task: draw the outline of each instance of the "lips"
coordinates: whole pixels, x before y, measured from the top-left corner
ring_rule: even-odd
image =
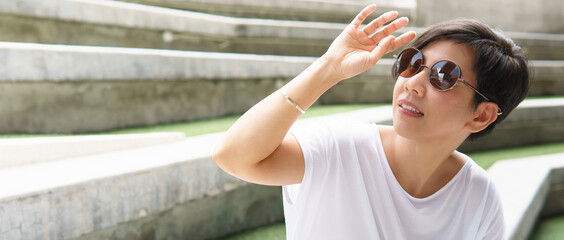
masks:
[[[418,116],[424,116],[424,114],[413,104],[408,101],[404,100],[400,100],[398,103],[398,106],[407,113],[411,115]]]

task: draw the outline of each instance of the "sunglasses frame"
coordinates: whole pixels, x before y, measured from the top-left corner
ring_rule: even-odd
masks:
[[[408,78],[413,76],[421,72],[423,68],[429,68],[429,81],[434,88],[439,91],[446,91],[450,90],[454,88],[458,82],[462,82],[463,84],[467,86],[479,95],[488,102],[492,102],[491,100],[466,81],[464,79],[460,78],[462,74],[462,71],[459,65],[449,60],[440,60],[435,63],[430,67],[426,65],[422,64],[418,67],[418,69],[408,76],[401,76],[407,78]],[[431,81],[433,77],[433,68],[438,64],[443,62],[452,63],[459,69],[459,73],[457,77],[457,81],[453,85],[446,89],[441,89],[436,87]],[[396,58],[394,65],[394,76],[397,81],[397,78],[402,75],[399,72],[398,66],[400,58],[406,51],[415,50],[417,53],[411,57],[410,62],[412,62],[413,56],[417,55],[418,52],[421,55],[421,62],[424,63],[425,61],[424,57],[421,51],[416,48],[412,47],[402,50],[398,55],[394,55],[394,58]],[[497,114],[500,115],[503,113],[499,107]]]

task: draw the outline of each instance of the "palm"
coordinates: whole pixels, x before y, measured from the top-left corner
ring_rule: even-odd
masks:
[[[368,37],[368,35],[363,33],[360,29],[352,33],[348,33],[344,39],[342,44],[345,46],[342,53],[343,55],[343,59],[341,65],[343,70],[343,74],[348,76],[347,78],[355,75],[368,69],[376,63],[378,59],[377,59],[370,54],[377,46],[377,42]]]
[[[407,18],[399,18],[387,26],[381,28],[385,23],[389,22],[397,17],[397,12],[389,12],[382,15],[360,30],[360,25],[369,14],[375,10],[375,6],[373,5],[362,10],[352,23],[348,25],[345,29],[335,40],[331,45],[324,57],[329,60],[334,62],[334,66],[336,73],[342,79],[347,79],[367,70],[371,67],[385,54],[396,49],[414,38],[415,33],[407,33],[397,38],[389,35],[407,24]]]

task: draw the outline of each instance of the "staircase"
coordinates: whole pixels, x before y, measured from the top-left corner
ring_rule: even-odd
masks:
[[[326,50],[331,42],[368,1],[291,0],[285,1],[219,0],[142,0],[120,1],[94,0],[20,0],[0,2],[0,120],[0,133],[90,133],[112,129],[212,118],[241,113],[297,75]],[[282,220],[280,189],[249,184],[225,174],[212,163],[210,153],[221,133],[188,138],[174,133],[144,135],[53,138],[0,140],[0,239],[145,239],[207,239]],[[507,32],[524,49],[531,60],[533,82],[529,96],[551,96],[551,99],[528,99],[488,136],[478,143],[464,143],[462,150],[471,151],[564,141],[564,85],[564,34]],[[323,95],[317,104],[390,103],[393,84],[389,71],[393,62],[390,54],[369,71],[340,84]],[[383,124],[390,124],[389,110],[384,107],[331,116],[352,118]],[[395,8],[402,15],[417,19],[417,3],[408,0],[393,4],[385,1],[379,4],[378,14]],[[424,31],[424,27],[413,25],[405,30]]]

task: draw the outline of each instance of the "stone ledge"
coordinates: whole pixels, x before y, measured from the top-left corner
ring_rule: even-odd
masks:
[[[131,2],[150,5],[201,12],[238,17],[289,20],[326,22],[350,22],[358,12],[361,9],[369,4],[374,3],[373,1],[330,1],[308,0],[265,1],[233,0],[224,1],[212,0],[207,1],[195,0],[174,1],[166,0],[124,0],[127,2]],[[377,13],[382,13],[393,10],[399,11],[401,15],[413,17],[416,7],[415,2],[399,2],[387,1],[378,3]]]
[[[22,138],[20,139],[0,139],[0,156],[2,156],[2,161],[0,161],[0,169],[3,168],[49,161],[61,159],[114,151],[136,148],[147,147],[181,141],[185,138],[184,133],[147,133],[145,134],[102,135],[80,136],[56,137]]]
[[[521,103],[518,107],[516,111],[512,112],[503,122],[507,123],[510,122],[528,122],[548,120],[557,120],[564,119],[564,98],[559,97],[557,98],[527,99]]]
[[[0,42],[0,60],[5,66],[0,71],[0,82],[9,81],[51,81],[55,82],[70,81],[88,81],[103,80],[112,81],[119,80],[130,81],[135,80],[148,81],[206,79],[251,79],[286,78],[297,75],[316,59],[311,57],[300,57],[204,52],[146,49],[59,45],[9,42]],[[383,67],[376,67],[380,74],[384,74]],[[23,68],[27,71],[14,71]],[[387,63],[385,67],[392,66]]]
[[[63,81],[122,80],[142,80],[146,81],[165,80],[198,79],[248,79],[271,78],[292,78],[302,71],[317,58],[313,57],[264,55],[229,53],[219,53],[191,51],[87,46],[77,46],[8,42],[0,42],[0,61],[4,66],[0,71],[0,82],[11,81],[52,81],[59,82]],[[533,90],[547,81],[554,81],[564,74],[564,61],[531,60],[530,64],[533,72]],[[380,76],[391,78],[390,70],[394,60],[385,58],[380,60],[378,64],[359,76]],[[25,67],[26,71],[13,71]],[[82,64],[76,66],[77,61]]]
[[[556,155],[537,156],[515,160],[499,161],[489,168],[488,172],[496,184],[501,196],[502,203],[504,210],[504,215],[507,237],[512,240],[523,240],[528,238],[532,231],[546,200],[549,196],[549,190],[552,185],[564,183],[562,182],[552,182],[551,179],[562,179],[564,176],[564,154],[554,154]]]
[[[504,121],[499,124],[491,134],[487,135],[475,142],[465,142],[459,149],[463,151],[472,151],[514,147],[535,144],[564,141],[564,98],[552,98],[550,99],[527,99],[520,104]]]
[[[114,25],[125,27],[175,31],[180,32],[190,32],[208,35],[250,37],[256,35],[264,37],[268,36],[273,37],[287,37],[290,31],[274,31],[264,27],[279,26],[278,30],[292,28],[291,34],[299,35],[306,39],[315,36],[323,36],[320,31],[334,28],[339,25],[342,30],[346,24],[310,22],[282,21],[275,20],[235,18],[202,13],[164,8],[115,1],[101,0],[45,0],[38,2],[31,0],[22,0],[17,2],[0,2],[0,12],[17,15],[31,16],[39,18],[52,18],[67,21],[77,21],[95,24]]]

